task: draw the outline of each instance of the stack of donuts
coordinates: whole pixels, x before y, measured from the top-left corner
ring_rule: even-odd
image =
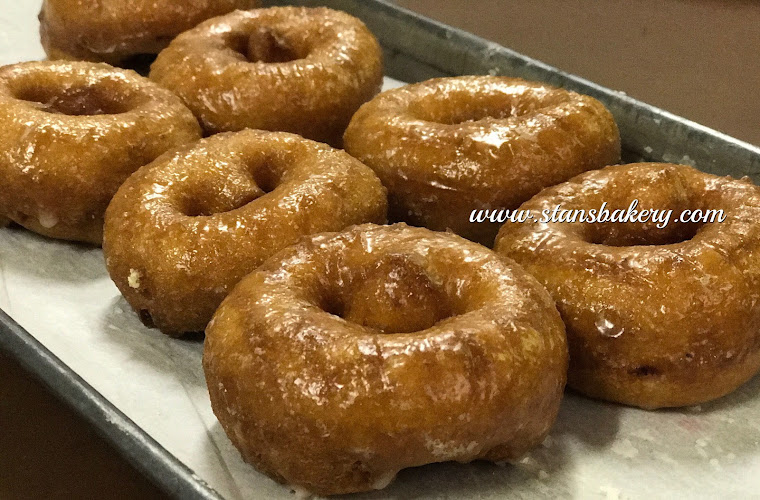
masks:
[[[44,1],[40,19],[42,42],[51,60],[0,67],[0,225],[11,222],[46,237],[103,246],[108,273],[141,320],[172,337],[205,330],[204,367],[213,411],[244,459],[277,480],[325,496],[383,488],[401,469],[439,461],[514,460],[543,441],[556,418],[565,385],[591,397],[649,409],[697,404],[728,394],[760,370],[760,189],[748,181],[712,176],[686,166],[656,163],[620,165],[620,136],[612,115],[599,101],[570,91],[510,77],[466,76],[433,79],[380,93],[383,71],[381,47],[362,21],[328,8],[257,8],[257,0]],[[726,221],[667,225],[537,221],[471,222],[473,211],[568,209],[625,208],[635,199],[650,209],[722,209]],[[155,56],[147,78],[124,67]]]

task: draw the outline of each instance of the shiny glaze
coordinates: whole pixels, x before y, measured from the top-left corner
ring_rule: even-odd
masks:
[[[41,42],[50,59],[60,59],[98,61],[119,64],[134,56],[148,54],[156,54],[166,47],[174,37],[207,19],[239,9],[251,9],[258,5],[258,0],[196,0],[188,1],[164,0],[44,0],[39,17]]]
[[[236,283],[274,253],[298,241],[302,236],[322,231],[339,230],[353,224],[368,222],[384,222],[386,215],[386,192],[371,170],[345,153],[291,134],[247,130],[214,136],[165,155],[136,173],[120,189],[107,210],[104,249],[108,271],[124,296],[146,322],[153,323],[166,334],[179,335],[189,331],[202,331],[220,302]]]
[[[0,68],[0,199],[0,213],[28,229],[49,237],[101,244],[105,209],[122,182],[133,172],[168,150],[199,139],[201,131],[191,112],[170,92],[131,71],[117,69],[105,64],[78,62],[27,62]]]
[[[151,78],[178,94],[197,116],[208,134],[249,128],[287,131],[337,146],[350,119],[359,106],[379,92],[383,75],[381,50],[375,38],[362,22],[348,14],[324,8],[275,7],[271,8],[237,12],[208,21],[178,37],[158,58],[151,68]]]
[[[647,408],[691,405],[714,399],[734,390],[760,369],[760,189],[749,181],[709,175],[686,166],[663,164],[632,164],[586,173],[556,187],[546,189],[521,207],[539,211],[562,203],[563,208],[598,208],[604,200],[613,208],[627,208],[633,199],[640,199],[640,208],[691,209],[723,209],[728,217],[723,223],[709,223],[696,227],[672,224],[661,230],[650,224],[631,223],[605,224],[562,223],[505,224],[497,237],[496,251],[516,260],[549,289],[556,301],[567,327],[571,358],[568,385],[590,396]]]
[[[565,382],[568,354],[562,321],[548,293],[520,267],[487,249],[450,233],[438,233],[405,225],[381,226],[366,224],[338,233],[316,235],[277,254],[245,279],[227,297],[207,327],[204,366],[213,408],[226,432],[246,460],[278,480],[323,495],[363,491],[386,486],[400,469],[434,462],[515,459],[542,441],[556,417]]]
[[[435,79],[384,92],[362,107],[353,118],[344,138],[346,150],[375,170],[389,191],[391,219],[439,230],[451,229],[458,234],[487,245],[491,244],[498,230],[497,224],[468,222],[473,209],[515,208],[545,187],[564,181],[579,173],[618,162],[620,158],[619,134],[611,114],[595,99],[550,86],[507,77],[465,76]]]

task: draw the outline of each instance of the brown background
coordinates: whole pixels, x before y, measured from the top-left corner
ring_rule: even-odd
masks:
[[[472,1],[434,0],[398,0],[398,4],[487,38],[559,68],[586,78],[749,142],[760,145],[760,2],[747,0],[484,0]]]
[[[760,143],[760,2],[717,0],[604,0],[484,0],[467,2],[450,0],[399,0],[399,4],[501,43],[526,54],[750,142]],[[162,498],[161,494],[124,461],[78,417],[58,402],[8,358],[0,355],[0,499],[114,498],[127,499]]]

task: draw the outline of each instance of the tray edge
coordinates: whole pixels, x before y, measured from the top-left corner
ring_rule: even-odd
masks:
[[[4,310],[0,309],[0,349],[21,364],[24,369],[40,381],[61,401],[81,416],[135,468],[166,493],[176,499],[221,500],[221,496],[201,479],[188,467],[163,447],[57,357],[7,314]]]

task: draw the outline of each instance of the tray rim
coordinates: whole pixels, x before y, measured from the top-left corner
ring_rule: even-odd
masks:
[[[585,94],[598,99],[612,112],[619,127],[624,151],[633,154],[632,160],[691,164],[700,170],[719,175],[749,176],[760,185],[760,147],[631,97],[624,93],[595,83],[587,79],[567,72],[461,29],[431,19],[399,6],[389,0],[265,0],[265,4],[314,6],[323,5],[344,10],[364,20],[376,34],[390,54],[406,56],[407,62],[415,62],[440,76],[463,74],[493,74],[518,77],[541,82]],[[401,36],[383,39],[383,29],[393,25],[404,27]],[[394,77],[396,63],[391,60],[386,69],[393,67],[388,76]],[[437,50],[433,52],[424,50],[434,44]]]
[[[0,350],[18,362],[30,374],[40,381],[52,394],[82,417],[136,469],[169,495],[179,499],[222,500],[221,496],[200,478],[188,467],[161,445],[21,326],[8,314],[0,308]]]
[[[223,500],[222,496],[115,406],[0,308],[0,350],[20,363],[27,372],[41,382],[52,394],[82,417],[136,469],[171,497],[180,499]],[[644,120],[665,120],[682,132],[687,132],[687,140],[693,134],[747,158],[751,165],[760,166],[760,148],[710,128],[569,73],[468,32],[431,19],[395,4],[388,0],[348,0],[367,9],[374,9],[392,17],[414,24],[432,37],[445,38],[449,43],[489,50],[495,56],[501,56],[511,64],[517,64],[538,80],[563,86],[599,98],[608,106],[613,103],[642,112]],[[308,4],[308,0],[283,1],[271,0],[264,4]],[[433,69],[445,70],[432,64]],[[760,172],[747,171],[757,176]],[[499,59],[493,63],[498,67]]]

